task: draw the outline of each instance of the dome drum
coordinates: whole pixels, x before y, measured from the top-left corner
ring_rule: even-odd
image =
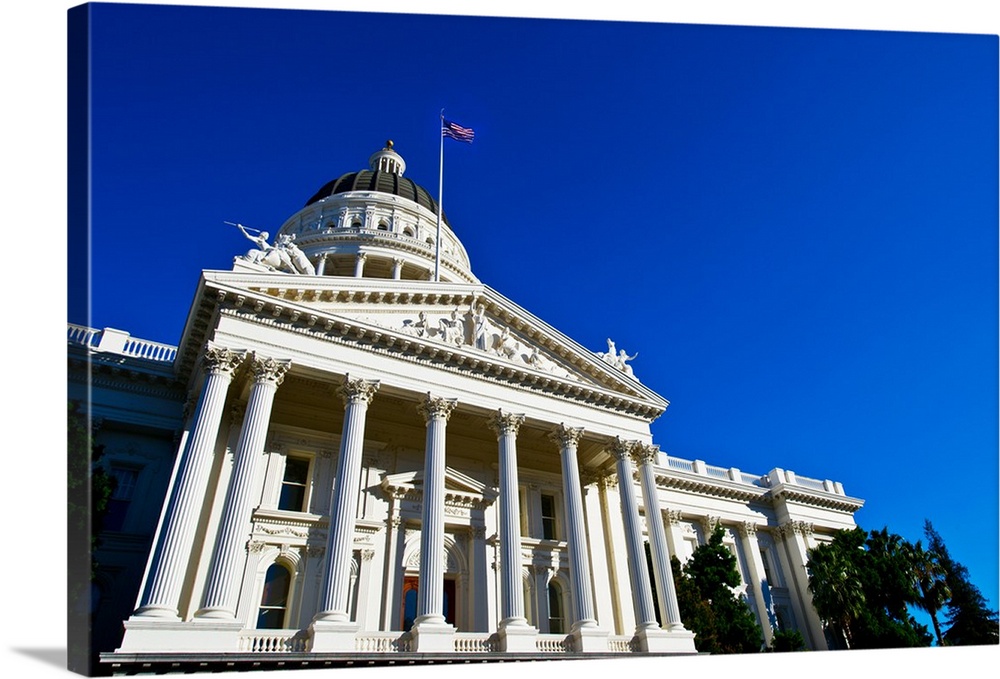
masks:
[[[404,261],[404,277],[422,279],[428,276],[406,273],[417,267],[433,276],[437,230],[437,216],[416,203],[383,193],[364,191],[338,194],[307,205],[284,223],[277,234],[294,237],[296,244],[316,266],[325,254],[328,264],[324,272],[333,276],[329,263],[333,259],[352,257],[363,251],[370,257],[388,260],[400,259]],[[469,259],[464,247],[447,224],[441,224],[441,279],[463,282],[478,282],[471,270]]]

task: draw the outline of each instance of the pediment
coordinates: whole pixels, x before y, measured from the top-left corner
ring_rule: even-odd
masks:
[[[484,378],[514,380],[527,387],[567,395],[622,412],[630,412],[650,420],[662,413],[668,402],[644,385],[632,374],[629,364],[612,360],[613,352],[589,350],[485,285],[334,277],[252,274],[244,272],[204,272],[203,295],[248,319],[256,315],[273,326],[275,318],[294,325],[296,330],[325,334],[337,340],[384,347]]]
[[[486,485],[450,467],[446,467],[444,483],[446,500],[453,503],[457,500],[461,504],[490,504],[497,498],[497,493]],[[390,495],[418,500],[423,496],[424,478],[423,471],[411,471],[384,475],[381,485],[384,491]]]

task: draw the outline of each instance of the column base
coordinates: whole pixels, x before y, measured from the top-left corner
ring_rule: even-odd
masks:
[[[356,635],[360,628],[358,623],[347,621],[335,621],[315,620],[310,624],[308,631],[310,639],[310,652],[356,652]]]
[[[128,653],[143,652],[199,652],[203,651],[226,652],[239,652],[239,639],[243,625],[240,621],[196,620],[188,622],[163,620],[133,616],[124,622],[125,634],[120,647],[116,652]]]
[[[411,649],[415,652],[443,653],[454,652],[454,639],[456,628],[437,618],[433,618],[415,622],[410,631],[413,645]]]
[[[640,629],[636,631],[635,638],[638,642],[639,650],[645,652],[687,654],[697,654],[694,642],[694,632],[685,631],[675,631],[656,628],[649,629]]]
[[[582,626],[575,626],[570,632],[569,636],[573,639],[574,651],[586,653],[591,652],[607,652],[609,648],[608,640],[610,635],[609,631],[601,629],[595,625],[584,625]]]
[[[519,618],[501,622],[497,633],[500,644],[500,651],[505,652],[527,652],[532,653],[537,651],[536,641],[538,634],[537,628],[528,625],[525,619]]]

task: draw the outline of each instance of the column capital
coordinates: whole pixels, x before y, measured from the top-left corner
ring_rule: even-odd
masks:
[[[658,458],[660,450],[660,446],[638,442],[632,447],[632,457],[638,466],[647,465],[651,465],[655,463]]]
[[[608,450],[616,460],[620,461],[629,459],[634,448],[637,442],[625,440],[618,436],[611,440]]]
[[[757,527],[755,523],[750,521],[744,521],[737,525],[738,531],[740,536],[746,538],[755,536],[757,531]]]
[[[796,520],[791,520],[779,526],[778,531],[781,536],[786,538],[797,534],[805,536],[811,535],[814,531],[814,527],[812,523]]]
[[[549,432],[549,438],[555,442],[562,448],[570,446],[577,446],[585,430],[580,427],[567,427],[564,423],[560,423]]]
[[[380,382],[377,380],[367,380],[359,378],[352,379],[349,375],[345,375],[344,381],[337,389],[338,393],[344,400],[345,404],[345,408],[352,403],[359,403],[364,402],[366,405],[370,403],[378,389]]]
[[[287,360],[279,360],[268,357],[261,356],[255,353],[253,353],[250,368],[255,383],[272,383],[276,386],[280,386],[287,372],[291,366],[291,361]]]
[[[447,421],[458,402],[457,399],[449,399],[438,397],[433,397],[429,392],[424,400],[419,403],[417,407],[418,412],[424,417],[427,422],[435,418],[441,418]]]
[[[680,524],[682,519],[682,514],[681,510],[673,509],[666,510],[667,523],[671,525]]]
[[[202,358],[202,366],[206,373],[231,376],[243,361],[246,355],[246,351],[237,351],[213,343],[209,343]]]
[[[498,439],[502,436],[508,434],[517,435],[520,425],[525,421],[525,414],[504,413],[500,408],[498,411],[487,418],[487,424],[496,434]]]
[[[700,521],[704,529],[706,542],[719,524],[722,517],[707,515],[702,517]]]

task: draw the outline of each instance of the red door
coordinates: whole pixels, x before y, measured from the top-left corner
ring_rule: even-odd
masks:
[[[415,576],[405,576],[403,582],[401,620],[402,629],[407,632],[412,626],[417,613],[417,596],[419,588],[419,578]],[[446,578],[443,582],[444,613],[447,624],[455,625],[456,595],[456,580]]]

